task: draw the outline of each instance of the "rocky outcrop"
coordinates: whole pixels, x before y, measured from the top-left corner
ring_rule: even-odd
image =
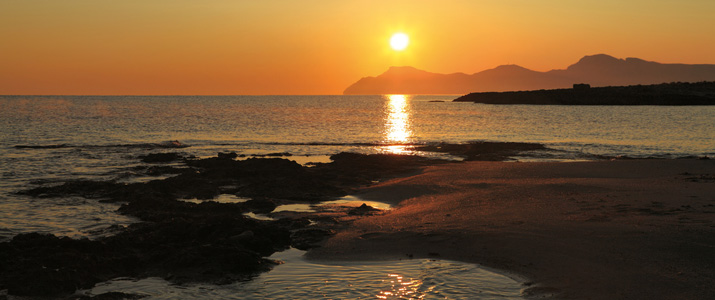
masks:
[[[135,217],[142,221],[125,227],[116,226],[110,230],[118,234],[92,240],[70,238],[38,233],[20,234],[8,242],[0,243],[0,291],[7,290],[9,295],[57,297],[73,293],[78,289],[90,288],[96,283],[119,277],[161,277],[176,283],[193,282],[230,283],[270,269],[276,263],[266,258],[275,252],[292,247],[303,249],[318,247],[325,238],[333,234],[340,221],[330,216],[311,217],[310,221],[304,216],[267,221],[246,218],[245,213],[270,213],[278,204],[301,202],[311,203],[346,195],[353,189],[385,178],[416,171],[427,165],[445,162],[414,156],[379,154],[367,155],[351,153],[331,155],[332,162],[316,164],[307,167],[283,158],[251,158],[244,160],[233,160],[239,155],[223,154],[211,158],[197,159],[160,155],[148,160],[151,165],[132,168],[140,176],[151,174],[178,174],[173,177],[141,183],[126,184],[119,181],[97,181],[83,180],[69,181],[59,185],[32,188],[18,193],[50,201],[56,197],[78,196],[99,201],[123,203],[118,212]],[[467,145],[435,145],[422,147],[421,151],[443,151],[463,156],[468,159],[491,152],[500,157],[519,150],[540,148],[535,144],[523,145],[517,144],[474,143]],[[242,203],[218,203],[210,200],[222,193],[229,193],[252,199]],[[364,205],[344,212],[345,215],[357,216],[377,213],[376,209]],[[183,166],[158,165],[158,161],[183,162]],[[198,204],[179,200],[183,198],[205,199]],[[105,295],[109,298],[122,295]]]
[[[274,158],[234,160],[235,154],[203,159],[184,159],[171,154],[150,155],[142,158],[153,164],[181,159],[186,167],[154,166],[133,169],[138,171],[179,174],[169,178],[141,183],[126,184],[115,181],[70,181],[56,186],[38,187],[19,192],[24,195],[48,199],[56,197],[79,196],[99,201],[122,202],[119,212],[139,218],[142,222],[114,230],[119,234],[94,240],[78,239],[35,233],[17,235],[9,242],[0,243],[0,290],[7,290],[10,295],[33,296],[59,296],[71,294],[78,289],[90,288],[96,283],[119,277],[139,277],[158,276],[174,282],[201,282],[226,283],[251,277],[258,272],[269,270],[275,263],[264,257],[290,246],[306,249],[318,246],[321,240],[335,232],[329,228],[307,227],[312,223],[302,219],[263,221],[245,217],[246,212],[269,213],[283,200],[313,202],[345,195],[350,189],[377,179],[416,169],[432,162],[424,158],[393,155],[364,155],[344,153],[333,156],[333,163],[305,167],[286,159]],[[221,193],[231,193],[253,199],[244,203],[220,203],[209,201]],[[206,199],[200,204],[178,201],[182,198]]]
[[[542,144],[534,143],[508,142],[491,142],[475,141],[462,144],[449,144],[445,143],[433,144],[416,147],[417,151],[437,152],[446,153],[456,156],[461,157],[466,161],[502,161],[507,160],[512,156],[519,154],[519,152],[527,151],[542,150],[546,149]]]

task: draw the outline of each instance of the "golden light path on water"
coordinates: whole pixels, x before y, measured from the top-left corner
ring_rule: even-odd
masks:
[[[389,144],[383,148],[388,152],[396,154],[403,154],[409,152],[406,144],[410,143],[413,134],[411,130],[410,113],[408,99],[409,101],[408,95],[386,95],[387,100],[386,107],[386,115],[384,137],[384,143]]]
[[[376,295],[376,298],[381,299],[421,299],[428,293],[432,292],[434,288],[433,286],[424,293],[421,292],[422,282],[416,279],[404,279],[400,274],[388,274],[389,278],[389,283],[391,286],[391,290],[381,291]]]

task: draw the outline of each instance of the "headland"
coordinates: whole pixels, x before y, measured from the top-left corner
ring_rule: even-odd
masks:
[[[587,84],[574,84],[572,89],[560,89],[506,92],[489,92],[471,93],[455,99],[456,102],[470,102],[490,104],[575,105],[715,105],[715,82],[708,82],[686,83],[677,82],[664,84],[646,85],[599,87],[591,87]]]

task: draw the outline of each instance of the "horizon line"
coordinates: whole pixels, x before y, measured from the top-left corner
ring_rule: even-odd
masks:
[[[372,96],[395,95],[403,95],[444,96],[463,95],[462,93],[452,94],[423,94],[401,93],[389,93],[387,94],[2,94],[0,97],[51,97],[55,96],[88,97],[156,97],[178,96],[182,97],[203,96],[203,97],[210,96],[222,97],[245,96]]]

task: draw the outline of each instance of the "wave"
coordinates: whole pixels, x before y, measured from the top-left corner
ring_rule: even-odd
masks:
[[[358,146],[371,147],[376,146],[399,145],[403,145],[407,146],[418,145],[414,143],[388,143],[366,142],[347,142],[349,143],[339,142],[270,142],[268,143],[261,143],[259,144],[272,145],[276,145],[299,146]]]
[[[251,141],[231,142],[217,142],[205,141],[196,143],[186,144],[175,140],[173,141],[167,141],[156,143],[142,143],[120,144],[91,145],[71,144],[56,144],[34,145],[16,145],[12,148],[21,149],[58,149],[67,148],[86,149],[109,148],[142,148],[146,149],[163,148],[186,148],[194,146],[239,146],[254,145],[277,146],[309,146],[344,147],[367,147],[404,146],[422,146],[433,143],[424,142],[402,143],[370,142],[255,142]]]
[[[14,146],[14,148],[21,149],[50,149],[65,148],[72,147],[66,144],[52,144],[50,145],[18,145]]]
[[[48,149],[71,148],[145,148],[149,149],[156,148],[187,148],[192,146],[175,140],[172,141],[165,141],[157,143],[147,143],[125,144],[94,145],[81,145],[59,144],[37,145],[15,145],[14,148],[19,149]]]

